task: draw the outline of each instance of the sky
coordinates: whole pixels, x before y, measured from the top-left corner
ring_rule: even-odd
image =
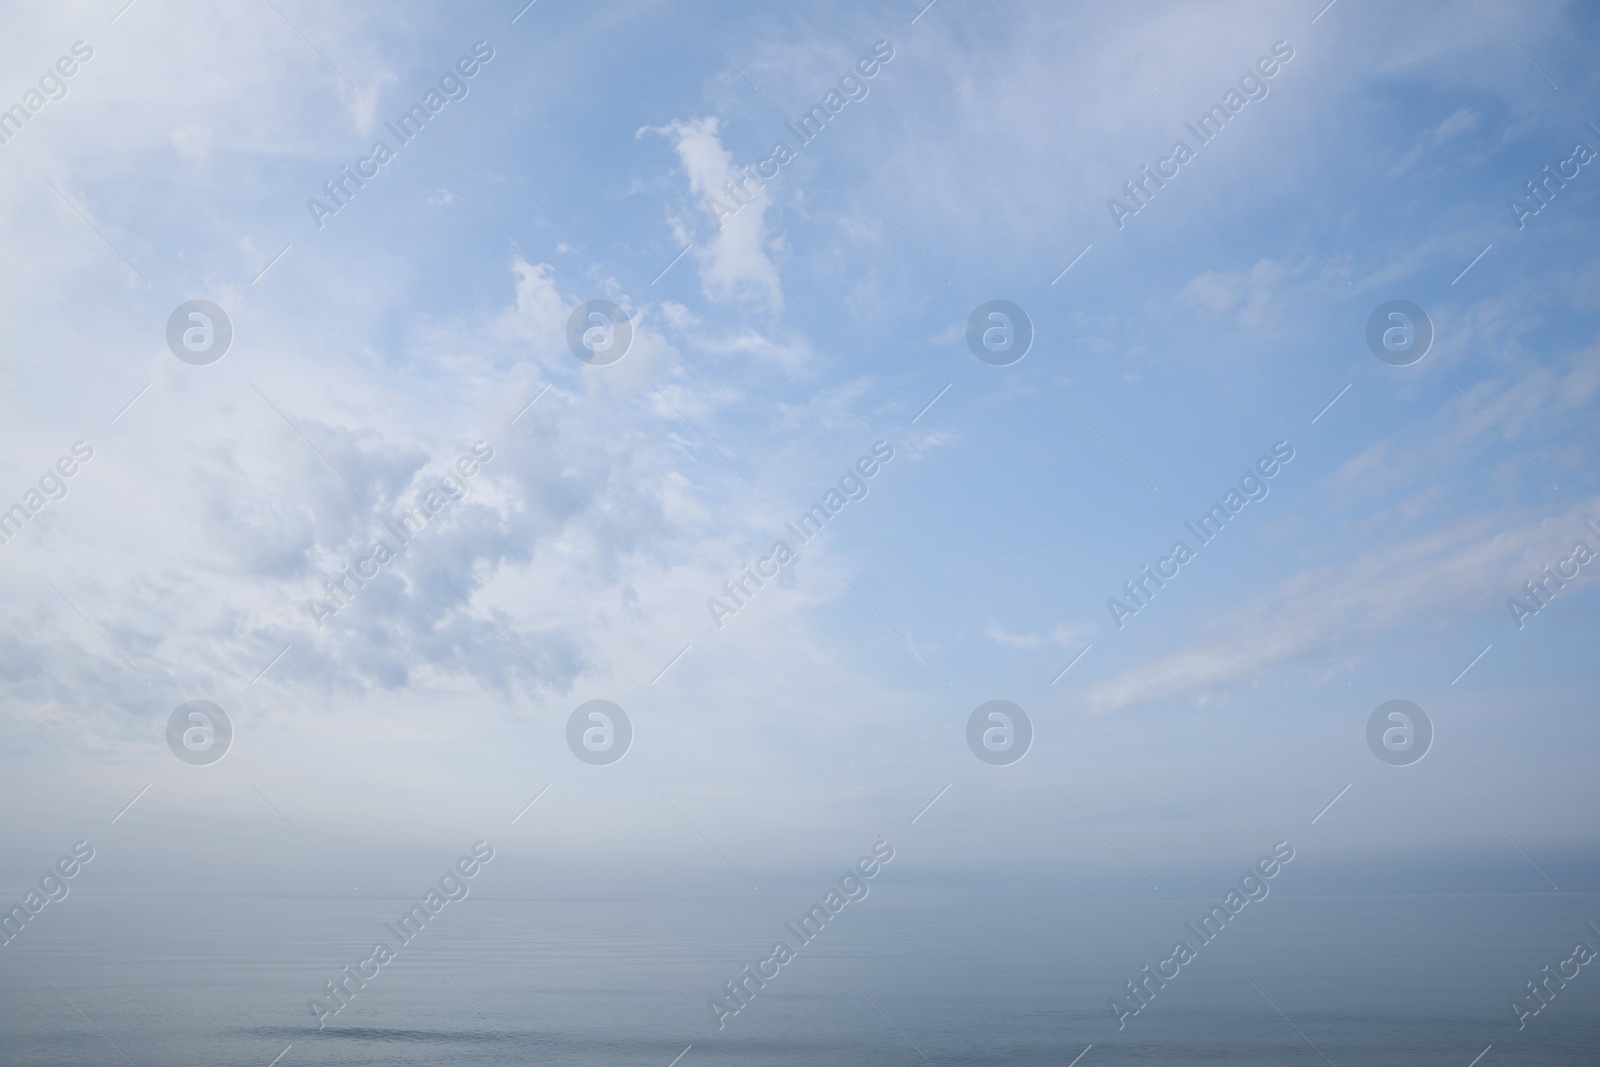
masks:
[[[1597,891],[1596,571],[1573,547],[1600,554],[1598,165],[1600,14],[1584,3],[1071,3],[494,3],[458,5],[119,0],[16,8],[0,45],[0,105],[26,112],[0,148],[0,506],[27,512],[0,551],[0,889],[17,892],[78,839],[104,852],[85,893],[408,896],[477,839],[506,858],[476,889],[500,897],[748,899],[769,887],[823,885],[881,835],[908,859],[894,874],[929,889],[1049,898],[1210,894],[1279,840],[1300,850],[1292,893]],[[1423,759],[1395,766],[1368,747],[1368,719],[1391,699],[1423,708],[1434,735]],[[988,700],[1013,701],[1032,723],[1025,756],[997,766],[968,748],[968,718]],[[568,719],[591,699],[623,708],[633,735],[621,759],[592,765],[568,745]],[[187,763],[167,741],[174,709],[198,699],[224,709],[233,735],[215,763]],[[1395,366],[1368,346],[1368,321],[1392,300],[1421,307],[1433,336],[1421,359]],[[969,318],[998,299],[1026,314],[1032,343],[1006,366],[969,346]],[[591,300],[623,309],[631,338],[614,362],[573,349]],[[222,355],[178,355],[190,300],[220,307],[232,334]],[[399,551],[342,604],[324,590],[386,538]],[[1180,542],[1193,555],[1140,606],[1123,589]],[[782,541],[794,554],[738,604],[724,590]],[[1244,480],[1244,501],[1210,542],[1187,530]],[[840,508],[803,544],[787,528],[842,485]],[[384,526],[431,496],[441,507],[407,544]],[[1541,604],[1525,586],[1564,562],[1579,569]],[[1228,122],[1207,139],[1191,129],[1216,107]],[[815,106],[830,118],[815,137],[795,133]],[[427,123],[403,138],[393,129],[416,104]]]

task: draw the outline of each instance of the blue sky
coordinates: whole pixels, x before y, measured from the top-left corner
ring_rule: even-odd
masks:
[[[1520,229],[1506,202],[1581,142],[1600,150],[1592,11],[1491,2],[1189,5],[886,3],[789,7],[704,3],[419,6],[137,3],[20,11],[0,49],[8,102],[81,39],[95,54],[0,152],[5,276],[0,496],[8,507],[80,439],[95,455],[0,554],[8,611],[0,637],[0,792],[15,817],[0,856],[10,885],[75,838],[107,841],[98,891],[349,892],[307,838],[368,892],[402,892],[473,838],[506,842],[495,895],[734,895],[832,870],[879,833],[906,846],[902,878],[1047,896],[1202,892],[1281,837],[1302,848],[1301,891],[1594,889],[1594,577],[1587,569],[1520,630],[1505,603],[1599,522],[1593,417],[1600,381],[1592,163]],[[494,449],[466,496],[321,629],[305,601],[369,545],[376,529],[480,440]],[[714,629],[705,603],[881,439],[895,457],[751,607]],[[1147,607],[1118,630],[1105,604],[1281,440],[1295,458]],[[494,58],[320,230],[305,204],[481,40]],[[1294,58],[1122,229],[1105,205],[1281,41]],[[235,722],[235,749],[206,769],[176,761],[163,742],[167,715],[188,699],[216,700]],[[1022,763],[989,768],[965,750],[967,714],[995,697],[1027,708],[1038,735]],[[1402,696],[1427,709],[1438,736],[1421,764],[1389,768],[1365,749],[1371,709]],[[571,709],[599,697],[629,710],[635,748],[609,768],[580,764],[562,740]],[[1409,368],[1380,363],[1363,340],[1372,309],[1395,298],[1421,304],[1436,329],[1431,352]],[[1022,305],[1037,331],[1026,359],[994,368],[965,348],[967,314],[996,297]],[[594,298],[629,309],[635,340],[622,362],[588,367],[566,348],[567,317]],[[165,320],[186,299],[216,301],[235,326],[225,358],[197,368],[166,350]],[[881,40],[894,56],[809,145],[785,130]],[[719,228],[704,199],[782,138],[798,150],[752,202]]]

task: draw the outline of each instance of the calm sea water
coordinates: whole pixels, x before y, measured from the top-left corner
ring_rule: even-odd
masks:
[[[1119,1064],[1216,1065],[1442,1065],[1465,1067],[1492,1043],[1480,1066],[1600,1064],[1600,960],[1588,967],[1519,1033],[1507,1000],[1584,938],[1600,949],[1588,920],[1600,921],[1600,897],[1567,894],[1501,896],[1272,898],[1250,907],[1119,1032],[1106,1001],[1146,963],[1155,965],[1209,901],[1011,901],[878,892],[848,908],[718,1033],[705,1002],[744,965],[766,955],[805,901],[801,896],[740,903],[499,901],[474,897],[452,904],[319,1033],[306,1001],[345,965],[363,957],[407,901],[71,897],[49,907],[20,939],[0,949],[0,1064],[170,1067],[300,1065],[630,1065],[666,1067],[689,1046],[679,1065],[1048,1064],[1064,1067],[1092,1044],[1079,1067]]]

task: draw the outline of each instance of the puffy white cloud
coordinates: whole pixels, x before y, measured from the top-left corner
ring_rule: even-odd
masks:
[[[692,252],[699,265],[705,294],[715,301],[753,301],[778,312],[784,304],[778,267],[773,262],[766,218],[773,199],[766,188],[746,179],[721,141],[719,118],[712,116],[676,122],[648,131],[671,139],[690,187],[690,214],[673,219],[679,240],[692,243],[704,228],[704,219],[711,219],[716,228],[708,243]]]

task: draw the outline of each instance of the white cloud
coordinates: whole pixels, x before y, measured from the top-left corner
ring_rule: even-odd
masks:
[[[769,191],[746,181],[739,196],[745,200],[742,207],[733,193],[743,178],[720,138],[720,121],[714,116],[639,131],[658,133],[672,140],[691,189],[690,221],[677,219],[678,238],[687,244],[701,229],[702,220],[714,218],[710,206],[713,202],[738,211],[723,217],[709,244],[692,252],[699,265],[705,295],[716,301],[755,301],[774,311],[782,310],[783,297],[779,272],[770,255],[771,240],[766,232],[766,213],[773,203]]]
[[[1575,539],[1584,538],[1599,551],[1600,541],[1585,531],[1584,522],[1600,515],[1600,500],[1590,500],[1550,516],[1506,527],[1501,513],[1462,516],[1443,529],[1371,549],[1346,562],[1326,564],[1294,573],[1266,591],[1271,607],[1250,592],[1233,608],[1214,617],[1181,648],[1092,686],[1087,697],[1094,712],[1106,713],[1144,702],[1202,695],[1209,690],[1248,685],[1273,666],[1309,656],[1323,675],[1319,653],[1347,672],[1384,636],[1469,615],[1497,618],[1513,631],[1515,621],[1504,601],[1521,593],[1523,583],[1569,552]],[[1293,630],[1276,611],[1292,620]]]
[[[1048,644],[1063,648],[1077,646],[1094,632],[1093,627],[1071,624],[1060,624],[1044,634],[1012,633],[1005,630],[996,619],[988,619],[985,628],[985,635],[997,643],[1022,650],[1033,650]]]

